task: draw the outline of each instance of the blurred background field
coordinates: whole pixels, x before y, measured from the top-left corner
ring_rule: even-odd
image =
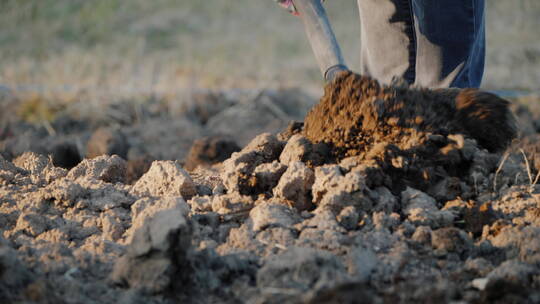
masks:
[[[116,0],[49,0],[41,1],[3,1],[0,16],[0,38],[1,84],[26,89],[44,88],[50,91],[78,92],[85,91],[89,94],[124,95],[147,93],[172,94],[186,88],[240,88],[320,85],[318,70],[304,35],[300,21],[283,11],[271,0],[219,0],[209,1],[187,0],[126,1]],[[336,1],[329,8],[350,61],[356,62],[355,52],[358,46],[357,12],[350,9],[350,2]]]
[[[48,98],[68,100],[85,98],[95,102],[107,99],[129,98],[151,94],[155,94],[173,99],[186,90],[198,89],[299,87],[317,94],[322,86],[319,73],[299,20],[280,10],[272,0],[182,0],[178,1],[170,0],[0,0],[0,84],[17,91],[37,93]],[[540,85],[540,0],[488,0],[488,58],[484,86],[489,89],[537,91]],[[354,69],[358,66],[359,33],[358,16],[355,0],[329,0],[326,6],[349,65]]]

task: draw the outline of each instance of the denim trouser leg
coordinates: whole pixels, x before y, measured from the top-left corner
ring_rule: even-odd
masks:
[[[476,87],[480,86],[484,68],[485,47],[484,0],[358,0],[362,30],[361,57],[361,73],[371,76],[384,83],[389,83],[393,77],[402,77],[410,83],[428,87]]]

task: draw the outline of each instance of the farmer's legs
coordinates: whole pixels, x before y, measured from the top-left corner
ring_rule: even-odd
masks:
[[[361,73],[374,77],[384,83],[389,83],[394,76],[403,77],[407,82],[429,87],[479,87],[483,73],[485,48],[484,27],[484,0],[358,0],[362,30],[361,59]]]
[[[417,36],[416,83],[427,86],[479,87],[484,69],[485,40],[484,27],[484,0],[412,0],[415,19],[415,24]]]
[[[403,77],[410,83],[414,82],[415,76],[415,64],[409,64],[415,61],[416,47],[413,23],[412,7],[408,0],[358,0],[358,4],[361,24],[361,66],[360,73],[371,76],[383,83],[389,83],[394,76]]]

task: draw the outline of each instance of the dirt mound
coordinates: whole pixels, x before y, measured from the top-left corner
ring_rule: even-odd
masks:
[[[515,119],[509,109],[508,102],[492,94],[471,89],[462,90],[450,89],[429,90],[394,86],[381,86],[376,80],[349,72],[343,72],[336,80],[325,88],[325,94],[321,100],[308,114],[305,120],[304,133],[313,143],[322,142],[328,143],[333,146],[338,157],[364,154],[374,143],[385,141],[399,143],[403,133],[424,132],[439,134],[464,134],[474,139],[483,147],[491,151],[500,151],[507,147],[517,134]]]
[[[439,142],[452,143],[454,151],[445,156],[458,162],[459,178],[448,175],[439,176],[439,182],[422,192],[424,184],[411,181],[405,189],[392,182],[394,170],[352,157],[328,164],[321,163],[321,148],[298,133],[283,141],[270,134],[262,134],[218,167],[198,171],[192,177],[175,161],[158,161],[132,187],[123,183],[128,170],[125,162],[116,156],[88,159],[69,171],[54,167],[49,159],[28,152],[13,163],[0,159],[1,225],[6,242],[0,248],[1,261],[9,261],[0,273],[0,290],[10,301],[32,301],[45,303],[47,299],[61,299],[67,302],[149,302],[188,301],[198,303],[213,301],[228,303],[262,301],[271,303],[275,301],[316,303],[358,298],[374,303],[397,302],[448,302],[455,300],[474,302],[492,301],[501,297],[501,301],[536,302],[540,285],[538,192],[525,178],[527,170],[520,153],[511,154],[499,165],[500,155],[481,150],[473,140],[438,138]],[[403,156],[402,163],[419,161]]]
[[[469,89],[465,90],[449,89],[430,90],[395,86],[380,86],[376,80],[349,72],[343,72],[336,80],[325,88],[325,93],[320,102],[306,116],[303,133],[310,142],[328,144],[337,161],[352,156],[358,161],[375,163],[393,183],[385,185],[398,191],[403,191],[406,185],[424,190],[435,185],[448,176],[462,178],[472,163],[475,149],[482,148],[495,152],[505,149],[518,134],[515,119],[509,108],[510,103],[492,94]]]
[[[101,156],[84,160],[69,170],[55,166],[50,158],[33,153],[26,153],[10,161],[0,157],[0,230],[5,241],[0,238],[0,296],[9,302],[124,303],[335,303],[339,301],[370,303],[509,303],[536,303],[540,301],[540,190],[534,183],[535,170],[523,156],[536,153],[534,148],[519,150],[531,144],[518,142],[504,154],[489,152],[475,136],[442,117],[439,125],[396,119],[375,108],[377,98],[364,103],[370,116],[359,118],[361,129],[349,124],[352,147],[336,136],[339,128],[317,131],[317,141],[310,139],[313,122],[309,117],[303,132],[301,123],[294,123],[281,134],[262,133],[221,163],[187,172],[180,161],[134,161],[141,153],[126,162],[118,156]],[[404,94],[422,94],[426,98],[437,93],[403,90]],[[345,124],[347,114],[329,106]],[[131,147],[140,146],[127,130],[126,135]],[[313,114],[330,100],[328,93]],[[369,92],[382,89],[370,82]],[[144,152],[160,150],[149,146]],[[178,126],[190,125],[185,121],[178,122]]]

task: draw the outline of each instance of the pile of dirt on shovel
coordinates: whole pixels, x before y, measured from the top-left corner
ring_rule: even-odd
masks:
[[[504,153],[495,152],[462,128],[414,127],[419,121],[387,123],[380,129],[344,128],[345,136],[358,137],[354,147],[339,146],[342,136],[313,136],[310,114],[304,127],[298,122],[281,134],[262,133],[221,163],[188,171],[177,161],[154,161],[147,172],[132,184],[126,182],[128,171],[126,162],[118,156],[101,156],[83,161],[70,170],[55,167],[48,157],[28,152],[10,161],[0,158],[0,227],[3,237],[0,241],[0,298],[8,302],[63,303],[336,303],[538,303],[540,299],[540,191],[534,184],[535,168],[525,159],[539,142],[531,137],[526,144],[518,142]],[[329,87],[319,106],[334,111],[327,102],[335,88]],[[339,99],[333,104],[340,108]]]

